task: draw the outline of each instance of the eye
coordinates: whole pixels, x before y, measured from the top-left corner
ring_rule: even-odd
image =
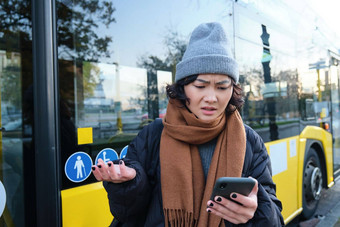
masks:
[[[228,84],[225,84],[222,86],[223,85],[217,86],[217,89],[222,90],[226,90],[232,87],[232,84],[226,85]]]
[[[205,87],[206,86],[200,85],[194,85],[195,87],[200,89]]]

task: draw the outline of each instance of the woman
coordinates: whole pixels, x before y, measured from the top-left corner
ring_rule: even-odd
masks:
[[[241,89],[237,84],[239,76],[237,64],[232,57],[228,41],[221,25],[217,23],[209,23],[198,26],[192,33],[189,44],[181,62],[177,65],[175,83],[166,87],[169,99],[166,115],[163,120],[158,119],[144,128],[130,144],[126,158],[116,163],[99,161],[97,166],[93,166],[93,172],[97,180],[102,181],[107,192],[111,211],[115,218],[112,225],[123,226],[213,226],[230,226],[234,224],[245,224],[245,226],[280,226],[284,224],[281,214],[281,203],[275,196],[275,185],[272,180],[270,161],[262,139],[250,128],[244,125],[237,109],[243,104]],[[221,176],[238,177],[251,177],[257,180],[255,186],[248,196],[232,193],[230,199],[217,196],[213,200],[209,200],[215,181]]]

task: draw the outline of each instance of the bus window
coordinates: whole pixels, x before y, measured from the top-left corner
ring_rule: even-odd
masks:
[[[243,88],[245,96],[245,104],[242,110],[242,115],[245,122],[255,129],[266,142],[288,137],[299,134],[299,106],[298,95],[300,84],[296,68],[297,67],[289,53],[278,51],[274,48],[271,48],[271,40],[276,39],[280,40],[286,37],[277,36],[272,37],[271,31],[264,25],[256,24],[259,28],[255,34],[247,35],[251,42],[246,41],[243,39],[236,39],[236,56],[240,64],[240,83]],[[254,25],[255,22],[246,23],[244,24],[240,22],[239,26],[246,26],[239,29],[247,30],[247,26]],[[261,42],[263,47],[254,44],[256,42]],[[244,18],[240,15],[239,17]]]
[[[339,89],[340,83],[339,85],[340,77],[340,68],[339,64],[340,60],[340,57],[335,56],[331,57],[331,59],[332,64],[329,71],[330,77],[331,101],[332,99],[331,106],[332,112],[331,119],[332,123],[331,124],[331,128],[334,139],[333,143],[334,155],[334,165],[335,175],[336,175],[340,174],[340,94]]]
[[[238,1],[235,5],[235,54],[240,70],[240,84],[243,89],[245,97],[245,103],[241,113],[244,122],[254,128],[266,143],[266,147],[271,158],[274,181],[277,185],[277,195],[281,200],[284,208],[282,212],[286,222],[291,221],[300,211],[305,218],[310,218],[315,211],[319,200],[320,191],[322,187],[331,187],[334,183],[333,173],[339,172],[339,148],[339,135],[337,115],[339,95],[339,78],[338,71],[328,62],[338,62],[338,55],[327,50],[324,46],[329,46],[327,39],[319,38],[319,33],[315,32],[311,26],[304,26],[311,23],[289,7],[293,6],[271,1],[259,1],[255,4],[244,1]],[[311,172],[318,174],[318,181],[310,181]],[[313,40],[318,37],[318,44],[305,40]],[[285,20],[283,14],[294,20]],[[298,161],[298,157],[304,160],[302,164]],[[333,153],[335,158],[333,164]],[[333,170],[333,166],[338,169]],[[302,194],[298,189],[302,189]]]
[[[314,120],[316,116],[315,109],[313,105],[313,100],[311,99],[306,99],[304,105],[305,103],[305,107],[303,108],[304,112],[303,110],[303,115],[302,119],[305,120]]]
[[[91,173],[85,180],[89,167],[85,167],[84,176],[80,179],[72,180],[68,173],[73,171],[74,162],[86,159],[84,153],[90,156],[94,164],[99,156],[106,160],[110,152],[116,157],[120,157],[121,150],[128,145],[141,129],[155,119],[165,117],[168,100],[166,94],[165,87],[174,81],[176,65],[181,59],[185,50],[190,33],[197,24],[208,21],[219,21],[229,30],[228,37],[233,40],[231,9],[232,2],[216,1],[213,5],[208,1],[192,2],[184,4],[180,1],[161,2],[157,1],[146,3],[139,1],[130,2],[120,1],[97,1],[92,4],[84,4],[80,1],[69,1],[57,0],[57,10],[58,62],[60,122],[60,160],[63,219],[63,223],[73,223],[77,218],[106,221],[102,226],[109,225],[108,221],[112,220],[108,209],[107,196],[101,184],[97,182]],[[82,215],[74,217],[67,211],[74,209],[82,209]],[[86,190],[87,200],[80,200],[78,190]],[[102,213],[87,213],[95,207],[88,207],[94,203]],[[79,154],[79,160],[73,156]],[[94,225],[100,225],[97,221]]]
[[[148,5],[137,2],[132,5],[117,1],[109,5],[109,9],[101,2],[90,5],[67,1],[57,1],[58,18],[57,19],[59,80],[60,106],[61,149],[62,189],[66,189],[90,183],[96,181],[91,174],[86,180],[76,183],[70,180],[64,170],[65,163],[73,153],[80,151],[87,153],[94,162],[98,154],[105,148],[113,149],[119,154],[122,148],[129,144],[141,129],[156,118],[162,118],[165,114],[168,101],[165,90],[165,85],[173,83],[176,64],[180,61],[186,47],[191,28],[208,19],[199,17],[198,10],[204,15],[210,15],[210,20],[223,22],[226,27],[232,25],[232,20],[225,23],[225,16],[231,5],[222,1],[212,5],[207,2],[188,4],[178,12],[178,2],[162,4],[156,2]],[[190,12],[198,15],[187,20],[176,19],[178,27],[171,27],[173,18],[167,18],[167,12],[171,9],[184,18]],[[152,15],[158,15],[162,18],[156,26]],[[88,134],[77,133],[82,129],[89,129]],[[232,41],[232,30],[228,35]],[[135,12],[127,15],[127,11]],[[143,11],[137,10],[143,6]],[[142,20],[144,25],[139,25]]]
[[[35,226],[35,183],[34,148],[32,128],[33,126],[33,78],[32,45],[32,24],[31,5],[23,1],[19,1],[15,3],[16,7],[12,7],[14,1],[7,1],[0,4],[0,109],[0,181],[3,185],[7,196],[4,212],[0,216],[0,226]],[[13,18],[21,18],[18,20]]]

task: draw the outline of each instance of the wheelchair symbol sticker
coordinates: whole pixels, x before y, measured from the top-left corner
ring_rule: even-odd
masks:
[[[67,159],[67,160],[65,164],[65,173],[68,179],[73,182],[77,183],[81,182],[85,180],[89,177],[91,173],[92,161],[91,157],[86,153],[84,152],[77,152],[73,154]]]
[[[105,164],[109,161],[113,161],[119,159],[119,157],[117,153],[114,149],[110,148],[106,148],[102,150],[98,153],[98,154],[95,160],[95,165],[97,165],[98,161],[99,158],[103,160]]]

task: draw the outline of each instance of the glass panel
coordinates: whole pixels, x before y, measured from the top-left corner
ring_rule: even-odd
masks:
[[[61,131],[62,165],[66,162],[70,155],[78,151],[83,151],[90,155],[94,163],[99,152],[105,148],[113,148],[118,154],[135,137],[142,127],[159,117],[163,117],[166,111],[167,101],[165,86],[173,81],[176,64],[182,57],[191,32],[199,23],[209,21],[220,21],[226,28],[229,37],[233,41],[232,22],[232,2],[221,0],[215,1],[212,5],[210,0],[200,1],[195,1],[184,3],[180,0],[164,2],[156,1],[143,2],[139,1],[83,1],[87,4],[76,1],[59,0],[57,4],[58,10],[58,43],[61,108]],[[68,179],[63,170],[63,189],[95,181],[93,176],[79,183],[75,183]],[[80,135],[77,131],[83,128],[92,128],[91,140],[84,144],[79,143]]]
[[[334,153],[334,170],[335,172],[339,172],[340,168],[340,90],[339,86],[340,76],[340,66],[338,65],[340,60],[334,59],[332,59],[333,64],[330,69],[331,85],[332,107],[332,125],[331,123],[334,141],[333,145]]]
[[[0,8],[0,88],[1,92],[0,105],[1,112],[0,119],[0,181],[4,186],[6,193],[6,204],[4,212],[0,219],[0,226],[25,226],[33,223],[35,210],[34,201],[34,193],[31,191],[34,186],[34,159],[32,141],[33,99],[32,74],[32,39],[31,8],[30,1],[1,1]],[[1,196],[2,203],[4,198]],[[26,209],[28,205],[30,209]]]
[[[299,134],[299,112],[298,95],[300,84],[294,57],[291,52],[292,42],[291,38],[277,32],[275,30],[269,29],[264,25],[253,21],[249,24],[244,21],[241,14],[237,17],[242,21],[240,30],[247,31],[248,26],[253,28],[251,29],[257,33],[248,33],[248,39],[237,38],[235,43],[236,47],[236,57],[239,63],[240,69],[240,83],[244,91],[245,97],[245,104],[242,110],[242,114],[244,121],[256,130],[261,136],[265,142],[284,138]],[[275,45],[281,41],[282,39],[287,46],[287,50],[283,51]],[[263,45],[257,45],[260,41]]]
[[[329,70],[326,63],[327,57],[327,41],[323,38],[309,26],[305,26],[305,21],[293,11],[288,9],[289,17],[294,19],[283,22],[281,13],[287,11],[287,6],[277,2],[265,1],[248,4],[254,7],[243,7],[241,3],[235,5],[235,26],[236,30],[235,47],[236,58],[240,66],[240,83],[245,93],[245,104],[242,112],[244,121],[255,129],[266,142],[297,135],[308,125],[322,126],[329,123],[332,115]],[[273,12],[278,13],[278,16],[272,16]]]

